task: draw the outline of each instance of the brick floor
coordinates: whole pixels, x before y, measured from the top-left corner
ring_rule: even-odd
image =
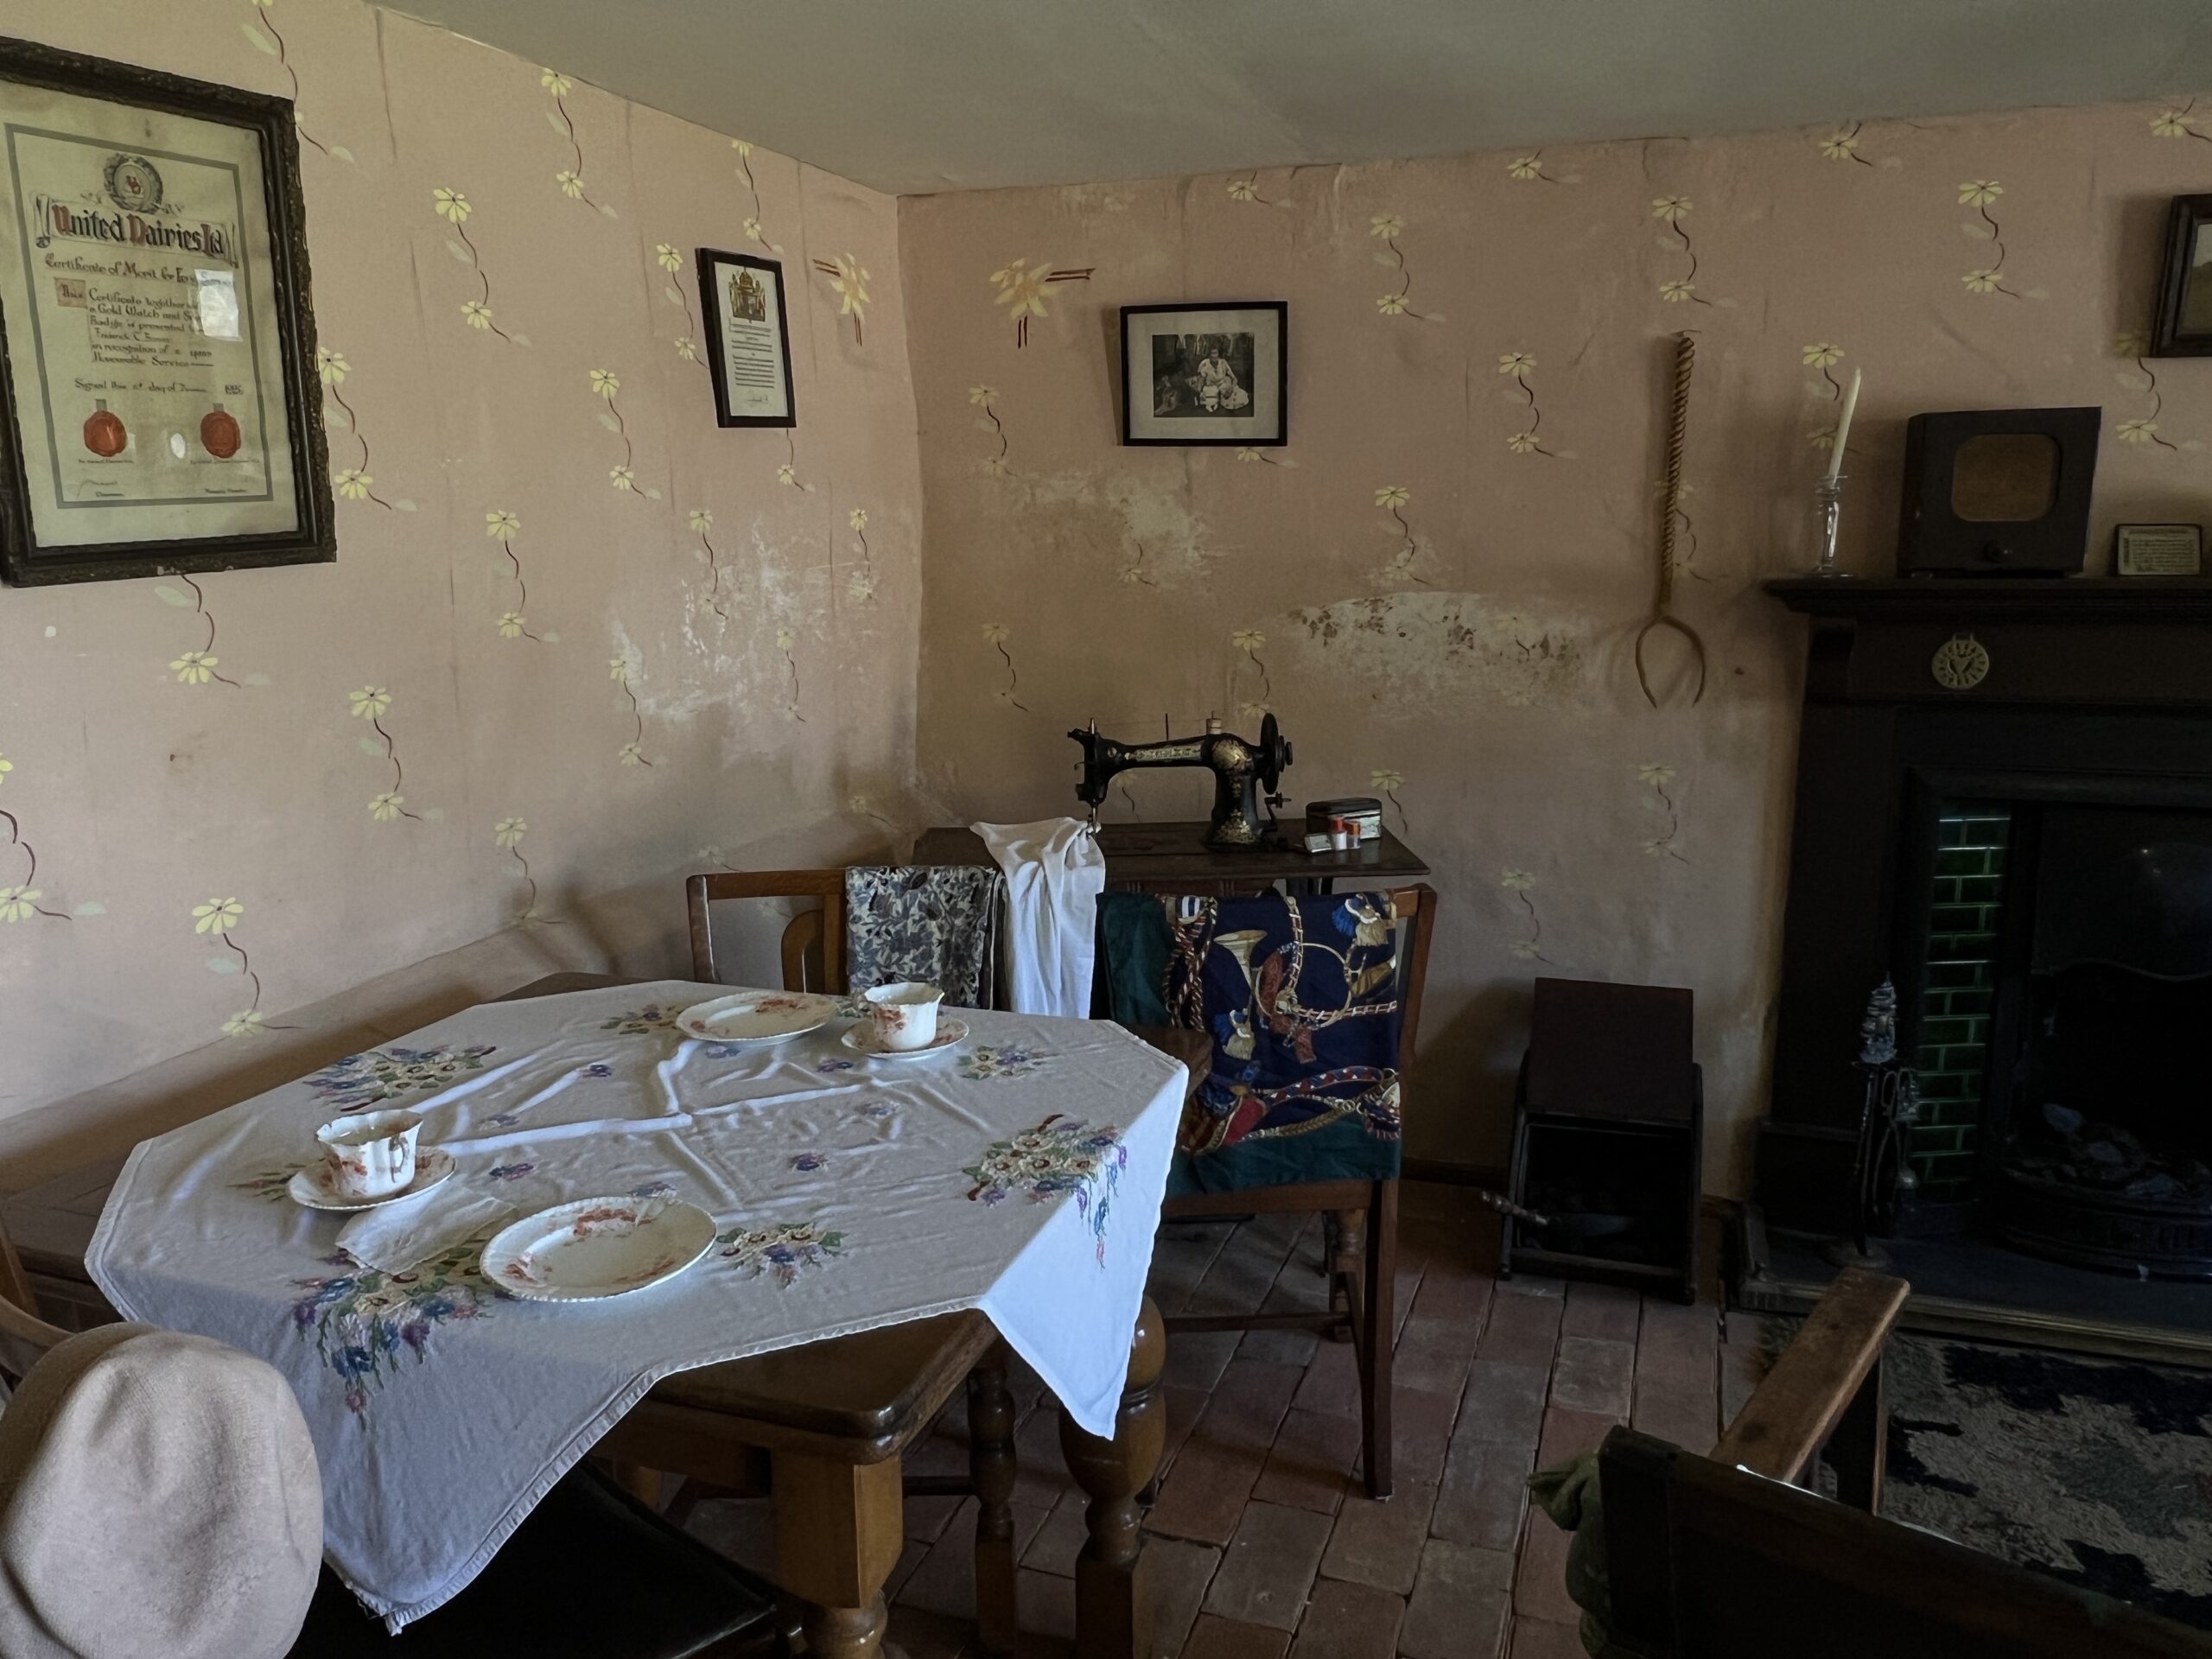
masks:
[[[1358,1379],[1351,1345],[1291,1332],[1229,1332],[1171,1339],[1166,1379],[1167,1453],[1157,1501],[1146,1517],[1157,1659],[1567,1659],[1582,1652],[1562,1578],[1567,1539],[1526,1503],[1527,1474],[1593,1446],[1618,1421],[1706,1452],[1759,1373],[1757,1322],[1723,1320],[1711,1289],[1694,1306],[1602,1286],[1495,1275],[1498,1230],[1459,1189],[1409,1184],[1402,1189],[1393,1500],[1377,1506],[1358,1484]],[[1164,1311],[1221,1313],[1319,1306],[1320,1230],[1314,1218],[1265,1216],[1242,1224],[1165,1228],[1156,1246],[1152,1287]],[[1016,1511],[1022,1655],[1069,1654],[1076,1556],[1084,1540],[1084,1501],[1059,1464],[1053,1406],[1017,1366],[1020,1471]],[[972,1502],[911,1501],[887,1640],[913,1659],[972,1656]],[[766,1503],[717,1500],[698,1505],[691,1529],[723,1552],[766,1572],[773,1561]],[[931,1436],[908,1454],[910,1471],[965,1470],[964,1404],[957,1401]]]

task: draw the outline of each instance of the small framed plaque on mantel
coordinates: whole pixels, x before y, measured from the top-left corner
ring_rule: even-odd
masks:
[[[2190,577],[2202,575],[2203,528],[2193,524],[2123,524],[2115,528],[2113,570],[2117,575],[2130,577]]]

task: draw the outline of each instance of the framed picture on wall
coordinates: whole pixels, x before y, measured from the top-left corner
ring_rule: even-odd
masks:
[[[796,419],[781,264],[747,255],[701,248],[696,257],[719,425],[725,427],[796,427]]]
[[[1287,442],[1287,304],[1282,301],[1125,306],[1120,311],[1124,391],[1122,442],[1126,445],[1222,445],[1273,448]]]
[[[312,321],[297,143],[289,101],[13,41],[0,41],[0,576],[15,584],[50,583],[331,560],[335,540]]]
[[[2176,197],[2172,201],[2151,353],[2155,357],[2212,355],[2212,194]]]

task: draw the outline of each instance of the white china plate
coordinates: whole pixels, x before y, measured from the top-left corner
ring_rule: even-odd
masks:
[[[510,1295],[529,1300],[561,1302],[600,1300],[627,1294],[677,1276],[703,1255],[715,1241],[715,1223],[707,1212],[686,1202],[663,1197],[643,1198],[623,1196],[586,1198],[559,1205],[518,1220],[498,1232],[484,1249],[480,1267],[486,1279]]]
[[[360,1198],[341,1195],[333,1185],[331,1167],[327,1161],[305,1166],[292,1176],[286,1190],[294,1200],[306,1207],[327,1211],[352,1212],[374,1208],[426,1192],[443,1182],[454,1172],[454,1162],[451,1155],[441,1148],[418,1149],[415,1178],[408,1185],[379,1198]]]
[[[683,1009],[676,1017],[677,1027],[686,1037],[736,1044],[764,1045],[780,1042],[816,1029],[839,1014],[836,999],[802,993],[755,991],[720,997]]]
[[[964,1021],[940,1015],[936,1035],[931,1043],[916,1049],[895,1050],[880,1046],[872,1026],[865,1022],[855,1025],[841,1035],[841,1043],[848,1050],[871,1058],[906,1060],[928,1057],[957,1046],[968,1038],[970,1030]]]

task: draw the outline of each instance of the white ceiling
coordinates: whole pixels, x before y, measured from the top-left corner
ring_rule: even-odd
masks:
[[[1102,180],[1419,156],[1649,135],[1705,135],[1871,118],[2155,98],[2212,88],[2212,0],[401,0],[403,10],[649,105],[893,193]]]

